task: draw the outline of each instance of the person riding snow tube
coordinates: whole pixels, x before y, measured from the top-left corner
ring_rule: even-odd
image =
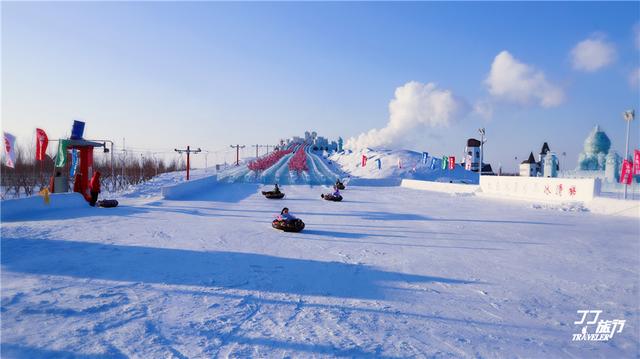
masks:
[[[286,232],[299,232],[303,230],[305,226],[304,222],[296,217],[289,213],[289,209],[285,207],[282,209],[281,213],[277,218],[272,221],[272,227],[276,229],[285,231]]]
[[[321,194],[321,198],[325,199],[326,200],[340,202],[343,198],[340,193],[338,188],[335,185],[334,187],[334,191],[333,193],[325,194]]]
[[[262,193],[266,198],[271,199],[280,199],[284,197],[285,195],[284,193],[280,191],[278,184],[276,182],[274,190],[270,191],[262,191]]]

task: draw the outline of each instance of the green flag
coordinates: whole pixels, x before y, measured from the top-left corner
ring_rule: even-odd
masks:
[[[58,149],[56,157],[56,161],[55,166],[58,167],[64,167],[67,161],[67,152],[68,140],[60,140],[59,142]]]
[[[443,156],[442,159],[442,168],[443,170],[447,168],[448,162],[448,156]]]

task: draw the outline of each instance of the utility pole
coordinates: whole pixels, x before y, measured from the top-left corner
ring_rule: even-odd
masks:
[[[268,150],[270,145],[262,145],[256,144],[251,146],[256,148],[256,158],[258,158],[259,154],[258,149],[261,148],[265,148],[266,146],[267,152],[266,151],[267,155],[269,151]]]
[[[186,175],[186,179],[189,180],[190,176],[189,177],[190,171],[190,154],[192,153],[196,154],[201,152],[201,149],[199,148],[195,150],[190,149],[190,146],[186,146],[188,147],[185,150],[181,149],[175,149],[175,151],[181,154],[183,153],[187,153],[187,162]]]
[[[204,152],[205,156],[205,172],[209,171],[208,170],[208,163],[207,158],[209,153],[210,152],[205,150]]]
[[[125,139],[123,136],[123,157],[122,172],[121,183],[124,183],[125,177],[126,158],[126,150]]]
[[[625,156],[623,160],[627,161],[629,160],[628,155],[629,157],[629,138],[630,124],[633,120],[635,116],[635,111],[633,110],[628,110],[623,113],[623,117],[627,123],[626,130]],[[627,197],[627,188],[628,186],[625,182],[624,187],[624,198],[626,201]]]
[[[480,153],[479,173],[479,184],[482,173],[483,167],[483,147],[485,140],[484,138],[485,134],[485,128],[481,128],[478,130],[481,136]]]
[[[236,166],[239,166],[239,151],[241,148],[245,148],[245,145],[241,145],[237,144],[238,145],[230,145],[231,148],[235,148],[236,150]]]

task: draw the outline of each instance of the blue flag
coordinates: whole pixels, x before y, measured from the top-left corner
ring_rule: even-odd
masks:
[[[76,149],[73,149],[72,152],[72,162],[70,168],[70,177],[73,178],[75,174],[76,168],[77,170],[78,158],[78,153]]]

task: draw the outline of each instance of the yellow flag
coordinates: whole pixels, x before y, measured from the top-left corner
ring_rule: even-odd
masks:
[[[45,204],[50,204],[50,193],[48,188],[44,188],[38,193],[42,196],[43,196]]]

